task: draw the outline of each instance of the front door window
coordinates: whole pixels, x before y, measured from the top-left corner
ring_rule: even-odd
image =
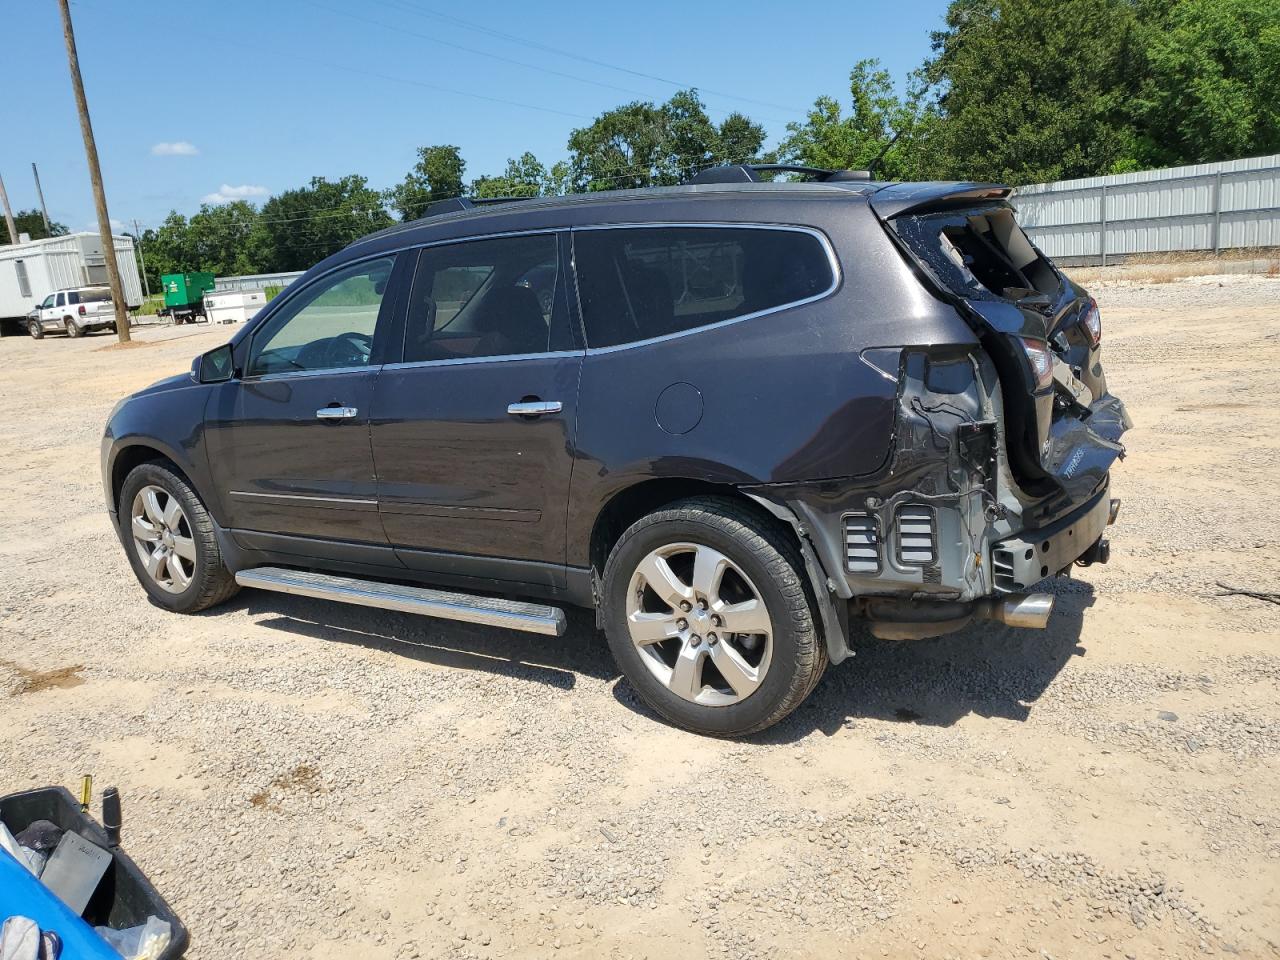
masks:
[[[395,260],[389,257],[352,265],[312,284],[266,322],[255,335],[248,370],[250,376],[306,371],[333,370],[366,366],[371,356],[375,329]]]

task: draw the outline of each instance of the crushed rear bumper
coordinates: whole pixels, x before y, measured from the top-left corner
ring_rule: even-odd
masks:
[[[992,543],[990,553],[995,589],[1003,594],[1026,589],[1044,578],[1065,570],[1097,543],[1114,517],[1113,509],[1118,509],[1119,502],[1109,498],[1109,483],[1081,508],[1050,524],[1033,530],[1023,530],[1016,535]]]

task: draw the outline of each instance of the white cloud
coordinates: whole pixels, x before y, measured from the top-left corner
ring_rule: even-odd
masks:
[[[151,151],[152,155],[161,156],[193,156],[199,153],[198,149],[191,143],[186,141],[178,141],[176,142],[160,142],[153,145]]]
[[[236,200],[267,196],[269,192],[267,188],[263,186],[245,184],[234,186],[224,183],[218,191],[206,195],[201,198],[201,203],[216,204],[226,203]]]

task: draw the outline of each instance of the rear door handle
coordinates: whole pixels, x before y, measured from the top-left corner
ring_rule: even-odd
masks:
[[[320,419],[348,419],[355,418],[358,414],[358,409],[353,407],[333,406],[321,408],[316,411],[316,417]]]
[[[558,401],[524,401],[509,404],[507,411],[509,415],[533,417],[562,412],[562,403]]]

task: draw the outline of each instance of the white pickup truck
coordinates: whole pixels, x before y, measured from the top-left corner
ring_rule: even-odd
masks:
[[[105,328],[115,331],[116,327],[114,307],[109,289],[104,287],[84,287],[56,291],[48,295],[43,302],[28,315],[27,328],[32,338],[41,339],[48,332],[64,332],[71,337],[79,337],[92,330]]]

